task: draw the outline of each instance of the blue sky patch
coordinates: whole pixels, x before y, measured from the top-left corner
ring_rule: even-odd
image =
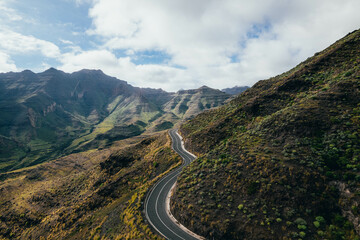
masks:
[[[150,64],[164,64],[168,63],[171,59],[171,56],[165,52],[164,51],[154,50],[147,50],[143,51],[140,51],[136,52],[136,55],[133,59],[132,57],[132,62],[137,65]]]
[[[268,32],[271,30],[271,25],[270,21],[266,20],[265,21],[264,23],[257,23],[252,25],[251,29],[247,32],[246,37],[247,35],[247,39],[259,38],[263,33]]]

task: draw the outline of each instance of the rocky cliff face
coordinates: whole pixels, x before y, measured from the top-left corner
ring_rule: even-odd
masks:
[[[220,90],[212,89],[206,86],[204,86],[198,89],[186,90],[182,90],[176,93],[170,101],[166,103],[164,107],[164,111],[174,113],[177,117],[182,118],[189,119],[193,117],[199,113],[199,112],[223,105],[230,97],[230,95],[222,92]]]

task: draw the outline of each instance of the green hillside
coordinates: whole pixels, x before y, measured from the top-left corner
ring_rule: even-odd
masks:
[[[170,128],[183,119],[194,115],[208,108],[221,105],[231,96],[209,88],[205,90],[188,90],[185,98],[197,99],[186,104],[187,110],[175,115],[172,108],[166,107],[177,98],[185,94],[179,94],[169,93],[160,89],[140,88],[134,87],[118,79],[106,75],[99,70],[83,70],[70,74],[51,68],[44,72],[36,74],[28,70],[18,73],[4,73],[0,75],[0,172],[8,171],[33,165],[75,152],[85,151],[91,149],[102,149],[109,146],[115,141],[139,135],[145,132],[161,131]],[[204,103],[204,107],[198,108],[199,103]]]
[[[101,150],[90,150],[85,152],[73,154],[45,163],[11,172],[0,174],[0,239],[117,239],[162,239],[150,231],[149,226],[145,224],[141,204],[144,200],[147,189],[163,175],[168,170],[180,164],[180,157],[171,151],[170,138],[165,132],[146,137],[140,136],[116,142],[114,146]]]
[[[360,215],[359,205],[360,199],[360,29],[348,35],[325,50],[316,54],[290,71],[270,79],[259,82],[224,107],[202,113],[190,121],[181,126],[181,132],[186,139],[186,147],[201,156],[182,172],[172,202],[172,210],[177,219],[195,232],[211,239],[359,239],[360,229],[359,221]]]
[[[0,124],[1,147],[0,160],[0,169],[3,171],[35,164],[70,152],[65,149],[71,144],[74,139],[87,135],[92,132],[94,127],[105,119],[109,113],[107,107],[120,95],[124,98],[129,98],[134,92],[133,88],[125,82],[106,76],[100,71],[85,70],[71,74],[67,74],[52,68],[42,73],[36,74],[28,70],[20,73],[12,73],[0,74],[0,111],[2,116]]]

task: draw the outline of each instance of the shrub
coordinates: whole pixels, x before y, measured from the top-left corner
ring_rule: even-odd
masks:
[[[297,218],[295,221],[296,224],[299,225],[307,225],[307,223],[304,219],[300,218]]]
[[[316,228],[319,228],[320,227],[320,223],[318,221],[314,221],[313,223]]]
[[[303,238],[306,236],[306,233],[304,232],[300,232],[299,235],[302,239]]]
[[[301,230],[305,230],[308,228],[304,225],[298,225],[298,229]]]
[[[318,216],[314,219],[317,219],[315,220],[321,224],[325,224],[326,222],[324,218],[325,217],[319,216]]]

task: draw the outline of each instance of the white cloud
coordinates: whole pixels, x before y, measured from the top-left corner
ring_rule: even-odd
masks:
[[[0,18],[0,22],[16,21],[20,21],[23,20],[22,16],[21,16],[13,9],[7,6],[8,1],[4,1],[4,0],[0,2],[0,13],[1,11]]]
[[[2,62],[9,63],[4,65],[1,71],[20,69],[22,69],[21,63],[21,56],[34,56],[34,59],[47,58],[57,59],[61,56],[61,52],[58,46],[51,42],[40,39],[30,35],[22,33],[25,25],[30,23],[37,24],[33,20],[25,15],[22,16],[23,13],[14,8],[17,4],[16,0],[0,0],[0,51],[2,54]],[[9,60],[11,59],[17,58],[19,62],[15,62]],[[35,66],[35,69],[39,69],[40,66]],[[21,67],[16,67],[18,63]],[[32,10],[36,10],[35,6]]]
[[[69,45],[73,45],[75,44],[71,41],[63,39],[60,39],[60,41],[64,44]]]
[[[164,88],[178,81],[182,81],[181,76],[185,79],[182,88],[188,88],[195,85],[199,86],[204,84],[219,88],[245,84],[252,84],[259,80],[273,76],[291,68],[317,51],[321,50],[350,31],[355,30],[360,22],[360,16],[357,11],[360,7],[360,2],[355,0],[346,0],[342,1],[330,0],[325,2],[320,0],[289,1],[261,0],[248,1],[244,0],[202,0],[194,1],[190,0],[174,1],[161,0],[155,1],[140,0],[136,1],[130,0],[115,1],[111,0],[96,0],[89,13],[93,20],[93,27],[87,33],[103,37],[104,45],[110,52],[116,49],[122,49],[133,53],[137,51],[154,49],[164,51],[171,56],[169,66],[143,65],[137,66],[131,65],[133,71],[144,71],[123,75],[134,77],[127,80],[142,84],[145,80],[155,83],[164,82]],[[234,64],[231,60],[231,56],[238,56],[239,62]],[[182,70],[171,67],[177,65],[186,67]],[[256,36],[249,36],[250,31]],[[164,71],[165,67],[172,71]],[[162,74],[156,74],[159,69]],[[152,76],[143,78],[147,75]],[[119,60],[114,58],[115,62]]]
[[[13,54],[39,52],[43,55],[50,58],[56,58],[60,56],[60,49],[54,44],[48,41],[38,39],[32,36],[28,36],[9,30],[2,30],[0,33],[0,49],[5,52],[9,54]]]
[[[89,69],[101,69],[106,74],[117,77],[117,78],[128,81],[131,85],[142,87],[163,88],[171,91],[175,91],[183,87],[184,85],[194,87],[198,86],[192,82],[193,79],[186,75],[185,70],[180,69],[168,66],[151,64],[143,65],[136,65],[131,61],[130,57],[117,58],[114,54],[107,50],[90,50],[92,51],[73,52],[64,54],[61,59],[62,65],[60,69],[67,72],[71,72],[78,71],[84,68]],[[134,82],[133,79],[137,79]]]
[[[12,62],[13,55],[40,55],[42,67],[48,67],[47,58],[58,61],[62,70],[75,71],[85,68],[101,69],[108,74],[130,82],[134,85],[148,87],[160,87],[167,90],[173,90],[199,87],[203,85],[218,88],[230,87],[236,85],[251,85],[258,81],[278,74],[289,69],[313,54],[323,49],[349,32],[359,27],[360,19],[360,1],[356,0],[304,0],[300,1],[278,0],[195,0],[152,0],[65,0],[81,4],[90,4],[89,16],[92,20],[92,26],[83,33],[84,26],[78,25],[68,30],[73,36],[62,36],[60,47],[51,42],[40,39],[20,31],[21,27],[11,27],[28,20],[10,7],[8,3],[15,0],[0,0],[0,59],[6,69],[15,69],[17,63]],[[164,52],[168,58],[160,64],[135,64],[145,59],[158,59],[162,57],[147,58],[143,51]]]
[[[76,1],[74,2],[78,5],[81,5],[86,3],[89,4],[93,2],[93,0],[73,0],[71,1]]]
[[[6,72],[13,71],[17,71],[17,68],[15,64],[11,61],[10,56],[5,53],[4,53],[0,51],[0,72]]]

